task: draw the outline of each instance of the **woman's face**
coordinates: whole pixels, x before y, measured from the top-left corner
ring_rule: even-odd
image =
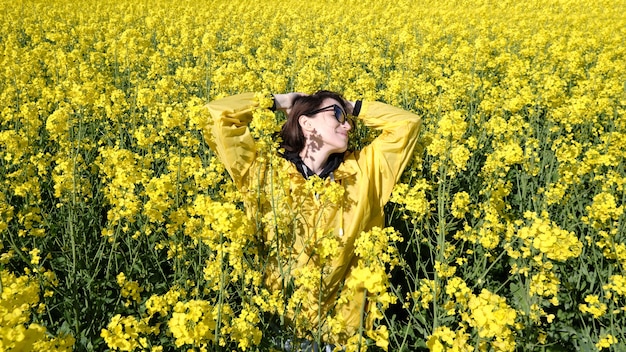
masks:
[[[311,125],[307,139],[310,141],[307,144],[325,151],[329,154],[343,152],[347,150],[348,142],[348,133],[351,129],[351,125],[347,119],[342,107],[339,112],[333,105],[334,104],[341,107],[340,103],[333,99],[327,97],[318,108],[324,110],[308,117],[308,121]],[[345,119],[343,123],[337,119]],[[340,113],[344,114],[343,118]]]

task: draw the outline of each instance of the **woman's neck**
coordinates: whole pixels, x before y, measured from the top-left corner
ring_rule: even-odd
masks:
[[[325,153],[317,153],[306,148],[299,153],[299,154],[304,164],[314,173],[319,175],[323,170],[326,165],[329,156]]]

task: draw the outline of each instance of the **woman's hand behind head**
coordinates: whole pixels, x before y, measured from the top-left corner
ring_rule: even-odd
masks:
[[[276,108],[280,110],[284,110],[285,112],[289,113],[294,103],[299,97],[303,96],[307,96],[307,94],[298,92],[290,92],[292,93],[279,94],[275,94],[274,97],[276,104]]]

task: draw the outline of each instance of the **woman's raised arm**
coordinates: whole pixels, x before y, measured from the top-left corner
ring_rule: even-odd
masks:
[[[256,158],[256,145],[248,127],[252,119],[252,111],[260,105],[254,93],[245,93],[227,97],[210,102],[206,106],[211,116],[211,120],[204,129],[205,140],[217,154],[239,189],[244,185],[250,169]]]
[[[404,169],[413,155],[422,121],[419,116],[411,112],[379,102],[362,102],[358,116],[363,122],[367,126],[381,131],[380,135],[370,144],[361,150],[357,161],[362,167],[367,169],[372,183],[372,196],[378,198],[382,207],[389,198],[394,186],[398,181]]]

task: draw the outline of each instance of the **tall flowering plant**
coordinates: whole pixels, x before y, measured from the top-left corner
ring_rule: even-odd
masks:
[[[626,251],[624,203],[626,108],[624,86],[624,1],[549,1],[534,3],[483,0],[467,3],[364,1],[359,7],[326,1],[285,4],[270,0],[255,5],[234,1],[194,2],[46,1],[1,1],[0,145],[0,349],[27,350],[268,350],[303,334],[322,343],[344,334],[347,349],[415,351],[530,350],[625,350]],[[314,178],[294,194],[287,192],[275,135],[284,119],[268,110],[267,94],[260,94],[251,130],[267,166],[265,188],[240,193],[201,133],[209,118],[202,107],[207,101],[245,91],[272,92],[311,91],[333,89],[351,99],[378,100],[421,114],[424,126],[419,147],[400,180],[386,209],[388,227],[361,234],[353,278],[345,287],[371,301],[362,308],[362,331],[348,335],[339,307],[353,296],[337,297],[335,313],[319,318],[320,275],[327,269],[337,247],[332,234],[320,232],[306,245],[318,262],[281,274],[286,285],[276,291],[265,283],[268,253],[281,258],[281,267],[290,267],[290,224],[301,196],[320,195],[308,208],[321,214],[335,205],[341,192],[330,183]],[[359,149],[377,136],[357,122],[351,136],[351,146]],[[261,230],[275,233],[272,241],[262,241]],[[243,206],[268,201],[274,209]]]

